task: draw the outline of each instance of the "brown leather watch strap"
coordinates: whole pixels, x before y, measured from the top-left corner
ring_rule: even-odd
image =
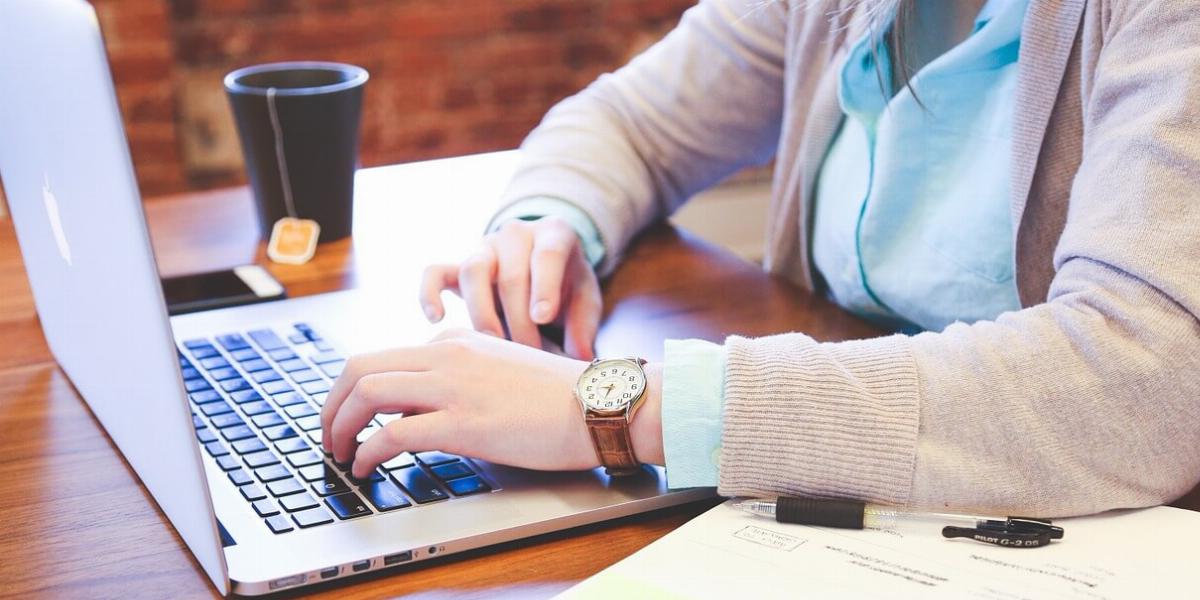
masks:
[[[625,415],[611,416],[599,416],[590,413],[585,419],[601,464],[605,466],[608,474],[613,476],[630,475],[640,471],[640,464],[635,456],[629,430],[629,423]]]

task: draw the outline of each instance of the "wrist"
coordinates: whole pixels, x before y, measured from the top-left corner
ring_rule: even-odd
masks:
[[[661,400],[662,394],[663,368],[661,363],[649,363],[644,366],[646,377],[645,395],[640,406],[629,425],[635,457],[642,463],[660,465],[664,464],[664,456],[662,436]]]

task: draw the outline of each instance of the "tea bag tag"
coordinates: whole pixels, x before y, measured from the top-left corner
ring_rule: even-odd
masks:
[[[271,261],[278,263],[299,265],[306,263],[314,256],[320,232],[320,225],[315,220],[284,217],[275,222],[267,247],[267,254]]]

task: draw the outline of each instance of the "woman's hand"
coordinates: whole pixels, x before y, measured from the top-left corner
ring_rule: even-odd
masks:
[[[421,286],[420,299],[425,314],[434,323],[446,314],[439,294],[447,288],[464,298],[474,329],[496,337],[504,337],[505,324],[513,341],[536,348],[542,347],[538,325],[560,322],[565,332],[564,348],[569,355],[590,361],[603,307],[597,277],[586,259],[576,232],[563,219],[546,217],[533,221],[511,220],[485,237],[479,250],[459,265],[434,265],[426,269]]]
[[[425,346],[403,348],[353,357],[331,390],[321,414],[324,447],[339,463],[353,462],[353,474],[360,478],[398,453],[438,450],[520,467],[547,470],[580,470],[598,466],[598,459],[572,388],[587,364],[471,331],[447,331]],[[647,395],[633,422],[634,451],[643,462],[662,463],[660,406],[661,370],[648,365]],[[357,447],[356,436],[377,413],[404,413]]]

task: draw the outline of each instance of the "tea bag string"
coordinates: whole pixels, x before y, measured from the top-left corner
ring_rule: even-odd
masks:
[[[295,220],[299,218],[295,208],[292,193],[289,174],[284,150],[283,135],[279,120],[276,104],[276,87],[269,87],[267,91],[267,101],[270,120],[273,131],[275,144],[275,151],[287,215]]]

